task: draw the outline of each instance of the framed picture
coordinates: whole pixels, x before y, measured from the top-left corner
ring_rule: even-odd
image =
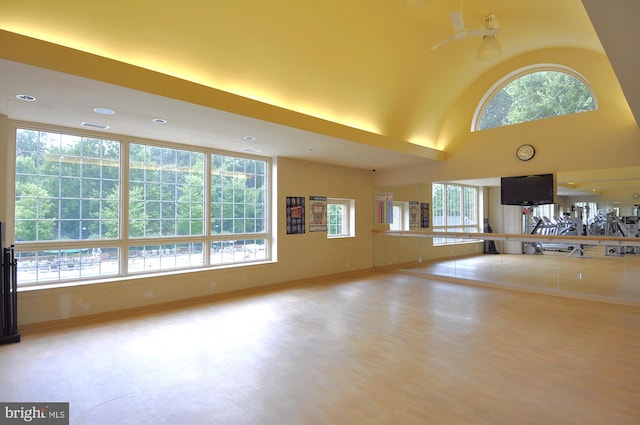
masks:
[[[429,208],[430,204],[428,203],[421,203],[420,206],[421,215],[420,227],[423,228],[429,228],[430,226],[430,212]]]
[[[418,201],[409,201],[409,229],[412,230],[418,229],[420,226],[420,207]]]
[[[327,232],[327,198],[323,196],[309,196],[309,215],[310,219],[309,228],[309,232]]]
[[[301,234],[305,233],[305,197],[288,196],[286,199],[286,224],[287,234]]]
[[[376,224],[391,224],[393,221],[393,193],[390,192],[386,193],[380,193],[376,194]]]

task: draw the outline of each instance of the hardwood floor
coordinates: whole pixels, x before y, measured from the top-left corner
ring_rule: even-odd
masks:
[[[70,327],[25,332],[20,344],[0,346],[0,401],[70,401],[71,424],[424,424],[454,425],[589,424],[628,425],[640,423],[640,308],[464,285],[399,274],[373,273],[347,279],[338,279],[239,296],[157,312]]]

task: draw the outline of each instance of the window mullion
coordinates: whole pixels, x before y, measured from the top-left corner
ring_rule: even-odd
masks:
[[[443,210],[442,224],[446,233],[448,226],[448,195],[447,197],[448,189],[448,183],[447,185],[446,183],[442,185],[443,189],[442,200],[442,212]]]
[[[121,144],[120,171],[120,177],[121,181],[120,190],[120,209],[119,213],[120,221],[120,247],[119,264],[120,274],[126,276],[128,273],[128,262],[129,216],[129,187],[130,167],[129,142],[122,141]]]
[[[203,260],[205,265],[211,265],[211,248],[213,239],[211,229],[211,186],[212,182],[211,175],[212,167],[211,154],[206,154],[204,160],[204,170],[203,170],[205,179],[204,186],[204,199],[203,212],[204,227],[203,231],[204,245]]]

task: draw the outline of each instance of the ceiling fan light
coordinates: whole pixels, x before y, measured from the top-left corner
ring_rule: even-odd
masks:
[[[499,41],[492,35],[484,36],[479,46],[476,57],[479,60],[487,60],[494,59],[500,56],[502,53],[501,47]]]

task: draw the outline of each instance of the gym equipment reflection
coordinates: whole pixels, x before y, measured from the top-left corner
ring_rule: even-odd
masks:
[[[577,172],[557,173],[558,187],[557,204],[526,208],[500,205],[499,178],[497,185],[490,185],[491,179],[460,181],[454,183],[482,186],[483,206],[481,215],[496,233],[447,233],[447,238],[458,239],[458,243],[438,244],[433,242],[434,237],[442,240],[443,233],[428,231],[391,231],[383,226],[374,228],[374,268],[392,268],[399,272],[499,287],[619,303],[640,305],[640,201],[634,196],[640,189],[640,167],[618,170],[593,170],[580,172],[584,181],[578,179]],[[380,187],[380,191],[394,193],[394,200],[431,200],[431,183]],[[491,240],[495,248],[491,251],[485,248]]]

